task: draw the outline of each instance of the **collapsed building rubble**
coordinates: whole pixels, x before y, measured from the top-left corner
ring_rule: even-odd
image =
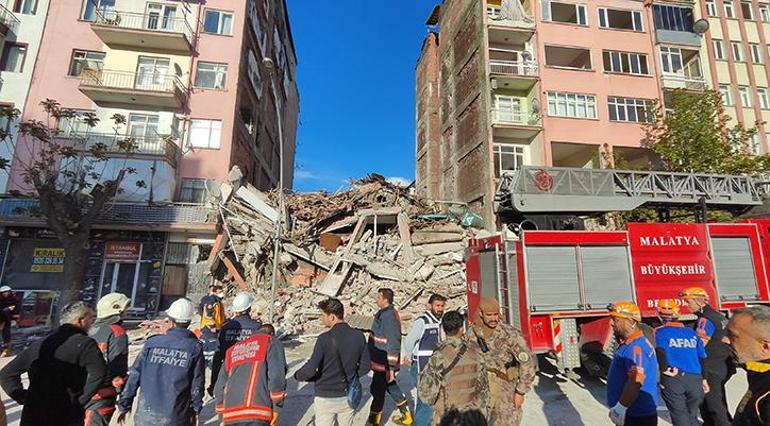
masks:
[[[221,228],[209,258],[209,265],[214,278],[227,285],[229,294],[245,290],[257,293],[256,313],[263,318],[268,316],[276,219],[281,218],[283,225],[278,262],[278,289],[274,307],[277,324],[287,335],[313,331],[317,326],[317,302],[328,295],[340,298],[350,313],[369,316],[377,311],[374,296],[379,287],[391,287],[396,293],[394,304],[402,311],[402,318],[407,321],[424,309],[424,301],[433,291],[448,296],[450,308],[465,304],[466,283],[463,256],[467,241],[478,231],[459,223],[478,225],[479,219],[465,208],[453,208],[451,214],[442,213],[442,205],[428,203],[413,196],[408,189],[388,182],[381,176],[374,174],[352,182],[349,191],[286,194],[283,211],[277,211],[278,192],[264,193],[243,182],[239,170],[233,169],[229,180],[213,191]]]

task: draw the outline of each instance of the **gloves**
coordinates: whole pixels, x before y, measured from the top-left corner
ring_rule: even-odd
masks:
[[[609,413],[609,417],[613,424],[621,426],[625,423],[625,420],[627,408],[618,402],[615,406],[610,409]]]
[[[271,418],[270,426],[276,426],[278,423],[278,413],[274,411],[272,415],[272,420]]]

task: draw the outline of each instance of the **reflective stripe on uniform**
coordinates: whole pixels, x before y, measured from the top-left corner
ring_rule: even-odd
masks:
[[[288,392],[284,391],[280,391],[278,392],[270,392],[270,397],[272,401],[279,401],[285,398]]]
[[[386,366],[383,365],[372,361],[370,364],[371,369],[374,371],[381,372],[385,372],[386,370]]]
[[[223,414],[223,420],[227,422],[230,421],[239,420],[258,419],[266,421],[271,421],[273,412],[272,409],[265,407],[247,407],[249,408],[244,408],[225,410]]]
[[[386,337],[381,337],[374,335],[372,335],[373,340],[377,343],[382,344],[387,344],[387,340],[388,341]]]

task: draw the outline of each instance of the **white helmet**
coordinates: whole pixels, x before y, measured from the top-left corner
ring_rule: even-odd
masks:
[[[97,318],[106,318],[115,315],[122,314],[128,307],[131,301],[127,296],[121,293],[109,293],[100,299],[97,304]]]
[[[251,308],[254,298],[251,294],[244,292],[237,294],[233,300],[231,307],[232,311],[236,313],[243,312]]]
[[[183,323],[187,323],[191,322],[195,309],[193,303],[189,300],[185,298],[181,298],[173,302],[170,306],[165,312],[168,316],[176,322]]]
[[[4,285],[0,287],[0,293],[9,292],[13,291],[12,290],[12,288],[10,286]]]

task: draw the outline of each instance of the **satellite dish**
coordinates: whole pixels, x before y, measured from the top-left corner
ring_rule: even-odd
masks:
[[[705,19],[698,19],[693,25],[693,30],[696,34],[701,35],[708,31],[709,29],[709,22]]]
[[[532,114],[534,114],[536,115],[540,113],[541,109],[541,107],[540,102],[538,98],[534,98],[536,99],[533,99],[531,107],[532,109]]]
[[[526,61],[532,59],[532,53],[528,51],[523,51],[521,54],[522,58]]]

